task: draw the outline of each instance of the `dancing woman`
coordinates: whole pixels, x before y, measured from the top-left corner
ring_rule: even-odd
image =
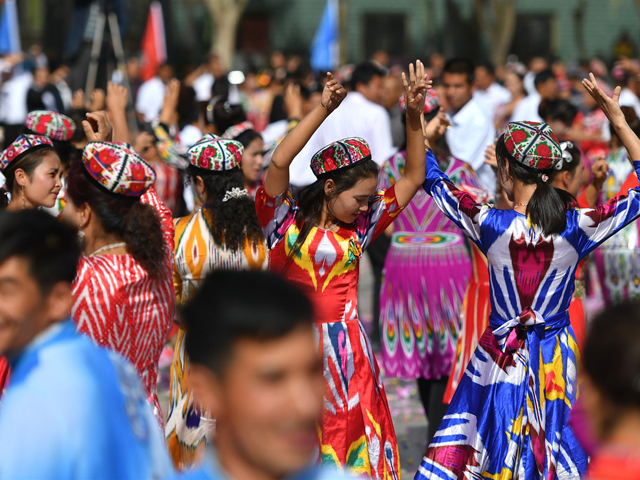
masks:
[[[128,359],[136,368],[159,425],[163,426],[163,418],[156,391],[159,358],[173,319],[175,303],[172,281],[173,247],[174,236],[171,214],[150,187],[155,179],[154,170],[127,145],[93,141],[85,147],[81,161],[72,162],[69,172],[64,217],[79,229],[83,242],[84,255],[80,260],[77,277],[73,285],[74,299],[70,315],[79,329],[98,343],[112,349]]]
[[[358,266],[363,249],[383,232],[414,196],[424,179],[424,148],[420,118],[424,105],[424,95],[429,87],[422,64],[418,61],[416,75],[411,64],[410,86],[404,78],[407,112],[407,155],[404,175],[389,189],[376,192],[378,171],[366,141],[360,138],[345,138],[326,146],[312,157],[311,167],[318,180],[301,191],[297,203],[288,189],[290,164],[320,125],[341,102],[347,93],[330,73],[322,95],[321,103],[286,136],[273,155],[264,186],[257,193],[256,208],[270,251],[270,268],[302,288],[314,302],[319,351],[322,356],[326,389],[323,418],[319,427],[320,457],[322,462],[375,478],[399,478],[400,470],[396,437],[378,366],[357,313]]]
[[[569,416],[577,395],[578,349],[567,311],[573,295],[576,269],[581,259],[612,235],[640,216],[640,188],[595,209],[576,209],[571,194],[548,185],[549,176],[562,157],[560,146],[548,125],[532,122],[515,122],[508,125],[496,148],[501,183],[514,206],[513,210],[498,210],[476,203],[471,196],[457,189],[441,171],[432,155],[428,155],[426,188],[446,215],[456,222],[488,258],[491,287],[491,311],[489,326],[483,335],[445,416],[416,474],[416,479],[481,477],[543,479],[578,479],[586,470],[587,458],[568,425]],[[640,158],[640,142],[626,123],[617,102],[619,90],[610,98],[603,93],[592,76],[585,84],[628,147],[631,158]],[[640,172],[640,163],[636,162],[636,171]]]
[[[243,159],[243,146],[238,142],[208,134],[188,150],[189,163],[187,173],[203,207],[193,214],[175,220],[175,247],[174,286],[178,304],[182,305],[194,295],[202,281],[212,270],[226,270],[267,269],[267,252],[262,232],[256,216],[254,201],[244,189],[245,181],[241,167]],[[185,339],[187,332],[181,327],[178,333],[171,370],[169,412],[165,433],[174,464],[178,468],[189,467],[203,450],[206,435],[211,434],[212,422],[211,418],[194,406],[188,381],[189,361],[185,351]]]

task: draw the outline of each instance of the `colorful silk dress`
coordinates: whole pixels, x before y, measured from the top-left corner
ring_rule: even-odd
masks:
[[[513,210],[498,210],[476,203],[471,195],[457,189],[441,171],[431,152],[427,159],[427,177],[424,186],[445,213],[461,227],[488,259],[491,294],[491,310],[489,326],[481,338],[443,420],[416,474],[416,480],[463,478],[578,479],[586,470],[587,458],[568,425],[569,415],[578,395],[577,370],[579,353],[567,311],[574,291],[575,275],[579,262],[600,244],[640,216],[640,189],[629,191],[629,196],[617,197],[607,204],[593,209],[571,209],[566,213],[567,227],[561,234],[546,236],[523,215]],[[636,171],[640,172],[640,162],[635,162]]]
[[[185,303],[193,296],[208,273],[214,270],[225,269],[238,270],[267,268],[267,253],[265,244],[247,244],[242,250],[236,251],[224,248],[217,244],[210,233],[208,225],[209,220],[206,209],[200,209],[196,213],[175,220],[175,261],[173,271],[175,293],[178,305]],[[181,327],[178,332],[171,369],[170,382],[169,413],[165,430],[168,447],[176,467],[181,469],[189,466],[203,453],[207,436],[211,434],[214,420],[194,406],[188,382],[189,361],[185,351],[185,330]]]
[[[294,219],[299,208],[288,190],[275,198],[268,195],[263,186],[258,192],[256,199],[256,210],[270,250],[270,270],[282,274],[305,292],[314,303],[318,347],[323,359],[323,371],[326,387],[322,422],[319,426],[320,460],[341,470],[348,469],[354,473],[380,479],[400,479],[400,469],[396,437],[380,372],[368,338],[358,318],[357,297],[360,258],[367,245],[381,234],[401,211],[392,188],[377,192],[370,204],[368,211],[359,216],[353,224],[339,224],[336,232],[313,226],[298,254],[290,253],[300,231]]]
[[[159,214],[163,233],[165,255],[161,267],[159,279],[154,280],[140,264],[130,254],[85,256],[81,258],[73,288],[73,302],[70,314],[79,331],[86,334],[97,343],[118,352],[135,366],[139,374],[149,402],[161,427],[164,423],[156,391],[159,359],[174,317],[175,298],[173,294],[172,275],[174,230],[171,213],[160,200],[152,188],[140,198],[142,202],[152,205]]]
[[[465,242],[458,226],[446,217],[424,190],[420,190],[395,221],[391,244],[385,262],[380,300],[380,318],[382,329],[382,358],[386,376],[409,379],[418,378],[436,379],[449,375],[453,359],[460,327],[459,319],[464,293],[471,271],[471,264]],[[404,171],[405,155],[403,150],[383,164],[380,182],[382,188],[388,188],[401,178]],[[477,187],[478,183],[472,170],[466,163],[451,157],[446,160],[446,172],[457,185],[464,183]]]

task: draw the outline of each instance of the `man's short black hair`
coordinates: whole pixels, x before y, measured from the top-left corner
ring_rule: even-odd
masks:
[[[568,127],[572,125],[578,112],[578,108],[569,101],[564,99],[555,99],[551,100],[545,99],[547,100],[542,100],[539,106],[538,112],[541,118],[546,121],[549,119],[553,121],[559,121]]]
[[[30,274],[38,284],[42,295],[48,294],[53,286],[60,282],[72,283],[76,275],[77,266],[81,252],[76,230],[53,217],[49,214],[38,210],[26,210],[18,212],[0,212],[0,264],[13,257],[23,258],[28,261]]]
[[[443,75],[447,73],[452,74],[465,74],[467,78],[469,84],[472,84],[475,79],[475,66],[472,60],[465,58],[460,57],[451,59],[446,62],[443,71]]]
[[[555,75],[551,69],[547,69],[538,73],[535,77],[535,78],[534,82],[536,86],[540,84],[544,83],[550,80],[551,79],[555,79]]]
[[[357,66],[353,72],[351,77],[350,84],[352,91],[355,91],[358,84],[360,83],[368,85],[375,76],[383,77],[387,74],[386,70],[370,60]]]
[[[480,67],[485,69],[488,75],[495,76],[495,69],[494,65],[490,62],[481,62],[476,65],[476,68]]]
[[[301,325],[311,327],[313,320],[313,306],[303,292],[280,277],[267,272],[257,271],[229,271],[221,270],[213,272],[207,276],[193,300],[181,310],[187,333],[185,343],[188,356],[193,363],[201,364],[222,376],[237,341],[244,338],[268,341],[285,336]]]

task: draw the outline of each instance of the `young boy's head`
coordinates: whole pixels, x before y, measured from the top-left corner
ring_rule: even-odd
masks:
[[[253,470],[258,469],[273,478],[281,478],[296,472],[308,465],[317,449],[317,423],[321,417],[324,386],[321,363],[314,334],[312,305],[305,295],[280,277],[263,272],[218,271],[207,276],[194,300],[181,312],[187,329],[186,350],[191,362],[190,383],[196,402],[216,419],[216,450],[223,468],[231,460]]]

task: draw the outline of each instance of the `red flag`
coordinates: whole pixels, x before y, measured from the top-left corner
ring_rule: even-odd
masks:
[[[148,80],[156,75],[158,67],[167,60],[164,24],[161,4],[155,0],[151,4],[144,35],[141,44],[142,56],[140,76],[143,81]]]

